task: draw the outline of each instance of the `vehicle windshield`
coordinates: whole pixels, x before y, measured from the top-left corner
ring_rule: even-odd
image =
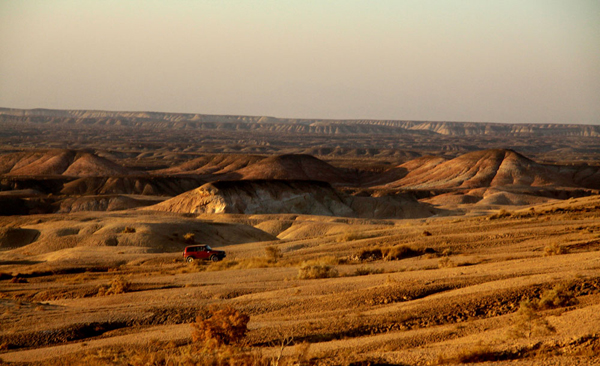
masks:
[[[207,251],[209,251],[213,249],[208,245],[205,246]]]

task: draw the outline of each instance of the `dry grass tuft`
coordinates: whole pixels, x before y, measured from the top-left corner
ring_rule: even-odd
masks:
[[[133,227],[127,226],[123,229],[122,233],[135,233],[136,231],[137,230]]]
[[[438,268],[452,268],[457,266],[457,264],[448,257],[447,256],[439,259],[438,264]]]
[[[437,361],[437,364],[460,363],[476,363],[494,361],[498,361],[498,353],[489,346],[479,343],[471,347],[460,350],[456,355],[448,357],[440,356]]]
[[[10,282],[13,283],[28,283],[27,279],[19,276],[16,276],[12,278]]]
[[[195,242],[195,234],[193,233],[187,232],[189,233],[184,234],[183,237],[185,243],[188,244],[194,244]]]
[[[314,279],[329,278],[338,277],[339,273],[335,268],[327,264],[311,264],[308,262],[304,262],[299,269],[298,278],[301,279]]]
[[[549,256],[567,254],[569,252],[567,248],[556,243],[553,244],[545,247],[544,250],[544,254],[545,256]]]
[[[280,248],[275,246],[267,246],[265,249],[265,253],[268,260],[275,262],[278,262],[283,256],[282,252]]]
[[[101,286],[98,290],[97,296],[104,296],[120,294],[128,292],[130,289],[131,284],[122,277],[118,276],[114,277],[109,286]]]
[[[381,269],[374,269],[366,266],[362,266],[358,268],[357,268],[354,273],[353,275],[356,276],[361,276],[375,274],[379,274],[383,273],[383,270]]]
[[[511,217],[512,215],[511,213],[503,209],[498,212],[489,216],[488,215],[488,220],[502,219],[503,218]]]
[[[409,247],[404,245],[398,245],[400,246],[387,247],[383,247],[363,248],[352,257],[353,260],[362,261],[370,261],[383,259],[386,260],[399,260],[412,257],[418,256],[423,254],[423,252]]]

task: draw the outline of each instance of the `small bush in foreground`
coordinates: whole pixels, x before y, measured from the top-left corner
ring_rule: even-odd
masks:
[[[208,314],[201,314],[197,317],[195,322],[191,324],[192,330],[192,338],[194,342],[202,342],[206,345],[215,348],[224,345],[236,344],[245,336],[248,330],[247,325],[249,321],[249,316],[240,312],[232,307],[226,306],[221,308],[213,308],[209,309]]]
[[[304,262],[299,269],[298,278],[301,279],[310,279],[331,278],[339,276],[338,270],[333,267],[329,265],[325,264],[311,264]]]

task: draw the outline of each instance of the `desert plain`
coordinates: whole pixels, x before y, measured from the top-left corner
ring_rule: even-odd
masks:
[[[600,365],[600,127],[573,125],[520,125],[452,122],[295,120],[266,117],[196,115],[164,113],[0,109],[0,359],[7,364],[71,365],[412,365],[477,364],[504,365]],[[186,246],[203,243],[228,253],[224,261],[185,261],[181,253]],[[243,324],[241,335],[231,331],[236,322]]]

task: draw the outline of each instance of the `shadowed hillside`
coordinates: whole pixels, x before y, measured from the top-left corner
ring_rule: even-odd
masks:
[[[327,182],[309,181],[249,180],[245,181],[223,181],[206,184],[198,188],[144,209],[169,212],[203,214],[207,213],[254,214],[283,214],[288,213],[313,215],[352,217],[385,218],[408,218],[427,217],[434,214],[434,210],[409,196],[365,197],[346,195],[336,191]]]

